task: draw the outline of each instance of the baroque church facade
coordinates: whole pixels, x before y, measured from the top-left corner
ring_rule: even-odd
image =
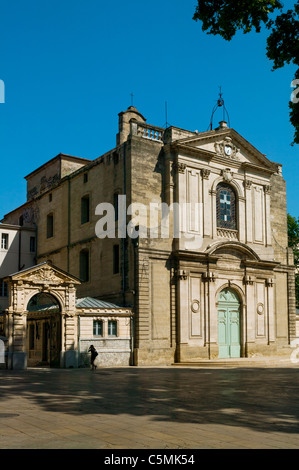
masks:
[[[205,132],[193,132],[172,126],[165,129],[147,124],[143,115],[132,105],[119,115],[119,128],[115,148],[93,161],[60,154],[27,176],[27,202],[7,215],[1,222],[17,227],[21,218],[25,227],[36,230],[35,265],[5,278],[10,291],[9,306],[3,315],[11,356],[18,354],[24,366],[36,347],[36,322],[48,318],[56,318],[51,328],[39,336],[40,343],[48,337],[56,356],[72,358],[60,365],[79,366],[78,354],[85,353],[91,341],[103,352],[108,340],[114,363],[137,365],[169,364],[177,362],[194,362],[205,359],[290,355],[290,348],[296,337],[296,321],[293,254],[288,248],[287,226],[286,188],[281,165],[270,160],[223,120],[216,129]],[[101,237],[95,230],[104,214],[98,207],[103,203],[109,203],[115,209],[114,228]],[[32,298],[38,294],[52,296],[57,300],[44,310],[33,306]],[[169,233],[163,235],[163,214],[141,209],[166,208]],[[123,231],[122,223],[135,228],[134,237]],[[19,333],[18,340],[14,339],[16,327]],[[84,328],[88,331],[83,342]],[[120,209],[120,200],[126,205]]]

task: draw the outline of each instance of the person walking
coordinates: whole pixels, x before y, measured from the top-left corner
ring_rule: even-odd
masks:
[[[96,358],[98,355],[98,353],[93,345],[92,344],[89,348],[88,352],[91,352],[91,370],[96,370],[97,367],[95,363],[94,362]]]

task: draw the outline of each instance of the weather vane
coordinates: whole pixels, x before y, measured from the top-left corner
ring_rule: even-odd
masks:
[[[225,106],[223,97],[221,96],[223,95],[222,91],[222,87],[220,85],[219,90],[220,88],[219,97],[213,109],[209,126],[208,130],[212,130],[213,128],[213,119],[214,115],[218,108],[223,108],[223,121],[225,121],[225,116],[227,116],[228,124],[230,128],[230,121],[229,117],[228,112]]]

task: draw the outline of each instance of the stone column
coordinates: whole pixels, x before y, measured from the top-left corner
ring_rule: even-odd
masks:
[[[5,313],[6,314],[5,325],[5,335],[8,339],[7,346],[7,355],[8,353],[7,362],[7,367],[8,369],[12,369],[12,364],[13,344],[13,313],[9,310],[11,309],[7,309]]]
[[[203,236],[206,237],[210,237],[211,235],[211,227],[212,223],[211,216],[211,210],[209,190],[209,182],[210,170],[206,169],[202,169],[201,171],[202,179],[202,193],[203,215]]]
[[[251,189],[252,185],[252,181],[248,180],[245,180],[244,183],[245,190],[246,206],[246,242],[248,243],[252,243],[253,241],[252,226],[252,194]]]
[[[210,197],[212,212],[211,210],[212,216],[212,237],[215,241],[217,238],[217,218],[216,199],[216,191],[212,190],[208,192],[209,193],[211,197],[211,199]]]
[[[275,341],[275,328],[274,307],[274,293],[273,284],[274,282],[272,278],[270,278],[266,280],[267,300],[267,307],[268,311],[267,312],[268,320],[267,318],[268,328],[268,344],[270,345],[274,343]]]
[[[214,273],[210,272],[204,273],[203,279],[206,283],[207,301],[208,299],[207,305],[208,309],[207,320],[207,343],[209,350],[209,359],[218,358],[219,351],[218,344],[218,315],[216,294],[215,279]]]
[[[64,368],[74,368],[78,367],[78,355],[77,340],[76,336],[77,327],[76,323],[78,319],[77,316],[78,315],[70,314],[63,315],[64,321]]]
[[[186,182],[186,164],[178,161],[175,165],[175,169],[177,173],[177,201],[181,204],[181,208],[186,207],[183,205],[187,203],[187,196],[186,191],[187,193]],[[178,241],[179,249],[185,249],[185,238],[181,238],[182,234],[185,230],[187,226],[187,215],[185,210],[179,210],[179,237]]]
[[[79,360],[78,355],[78,317],[76,313],[76,290],[73,284],[69,284],[68,288],[66,289],[65,296],[65,309],[63,313],[64,323],[64,368],[74,368],[78,367]]]
[[[288,311],[288,316],[289,336],[289,342],[292,343],[296,338],[296,303],[295,280],[295,267],[290,266],[288,272],[287,282],[288,290],[288,302],[289,306]]]
[[[64,315],[61,311],[61,343],[60,362],[60,366],[62,369],[65,365],[65,335],[66,327],[65,329],[66,324],[65,319],[65,313]]]
[[[270,201],[270,191],[271,189],[269,185],[265,185],[267,186],[264,186],[265,200],[265,238],[266,246],[272,245],[271,244],[271,230]]]
[[[256,307],[255,290],[254,279],[249,275],[245,275],[244,278],[245,289],[246,301],[246,324],[245,326],[246,332],[245,351],[246,357],[250,357],[250,353],[254,350],[254,348],[256,337],[256,328],[255,324],[256,320]]]
[[[165,163],[166,167],[166,178],[165,189],[166,203],[170,206],[173,202],[173,195],[175,180],[175,168],[173,167],[173,163],[168,158]]]
[[[189,321],[188,314],[189,310],[188,305],[189,298],[188,285],[188,280],[187,273],[180,269],[177,276],[178,280],[178,312],[179,316],[178,321],[178,329],[179,327],[178,336],[178,341],[179,345],[178,352],[178,358],[179,362],[184,360],[184,346],[188,345],[189,335]]]
[[[245,240],[246,234],[246,227],[245,208],[245,198],[243,197],[239,197],[239,240],[241,243],[245,243],[246,239]]]
[[[27,316],[27,312],[15,312],[12,316],[12,325],[13,329],[12,332],[13,336],[12,345],[12,361],[11,365],[14,370],[21,370],[27,368],[27,357],[26,338]]]

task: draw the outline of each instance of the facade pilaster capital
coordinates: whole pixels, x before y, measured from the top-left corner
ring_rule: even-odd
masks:
[[[175,162],[173,165],[174,170],[179,173],[184,174],[186,169],[186,164],[182,162]]]
[[[252,186],[253,182],[251,180],[245,179],[243,183],[244,185],[244,187],[246,190],[250,190]]]
[[[182,270],[178,270],[177,273],[177,278],[180,280],[187,280],[188,276],[188,273],[184,270],[180,269]]]
[[[204,273],[203,274],[203,281],[206,282],[214,282],[216,278],[216,276],[214,272],[209,271]]]
[[[211,172],[211,170],[207,169],[201,169],[201,172],[202,178],[208,180]]]
[[[264,190],[265,194],[270,194],[271,190],[271,186],[269,185],[264,185]]]

